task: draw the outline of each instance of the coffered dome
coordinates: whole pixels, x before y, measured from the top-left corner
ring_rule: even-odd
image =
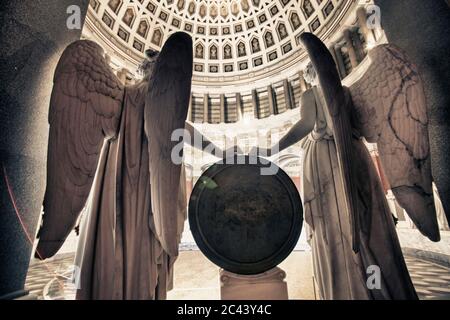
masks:
[[[269,75],[296,62],[302,51],[297,37],[303,32],[309,31],[323,37],[332,32],[333,26],[338,24],[354,1],[348,0],[91,0],[87,20],[97,35],[101,34],[105,40],[131,64],[136,65],[141,61],[147,48],[160,50],[165,41],[171,33],[179,31],[187,32],[192,36],[194,44],[194,82],[218,82],[223,83]]]

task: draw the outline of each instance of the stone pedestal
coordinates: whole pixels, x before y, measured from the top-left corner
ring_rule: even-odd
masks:
[[[264,273],[256,275],[240,275],[223,270],[220,271],[220,286],[221,300],[288,300],[288,295],[287,284],[285,281],[286,274],[279,266]]]

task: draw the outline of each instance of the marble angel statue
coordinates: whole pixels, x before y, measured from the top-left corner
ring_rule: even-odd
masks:
[[[170,140],[173,130],[185,128],[191,134],[197,131],[186,121],[190,97],[193,59],[191,38],[186,33],[175,33],[167,40],[159,55],[149,55],[143,64],[144,78],[136,84],[126,87],[119,81],[105,61],[101,47],[92,41],[80,40],[68,46],[61,57],[55,72],[49,115],[50,126],[47,171],[47,183],[43,206],[44,213],[36,256],[43,259],[53,256],[63,244],[84,207],[86,215],[83,220],[75,265],[79,268],[77,299],[164,299],[171,286],[172,267],[178,254],[178,247],[186,214],[185,172],[182,164],[177,164],[171,160],[171,150],[178,142]]]
[[[391,45],[382,45],[369,51],[371,65],[361,79],[349,88],[343,87],[339,78],[334,60],[323,43],[311,33],[303,33],[301,40],[311,59],[305,79],[314,85],[301,96],[301,119],[278,143],[268,150],[260,149],[260,153],[271,155],[300,141],[304,151],[303,194],[305,220],[309,226],[315,277],[321,299],[417,299],[401,250],[394,223],[380,180],[362,138],[372,143],[377,143],[384,170],[398,202],[405,209],[420,231],[433,241],[439,241],[440,237],[433,200],[426,108],[422,83],[416,68],[401,51]],[[381,278],[379,288],[372,288],[366,284],[372,267],[379,268]]]

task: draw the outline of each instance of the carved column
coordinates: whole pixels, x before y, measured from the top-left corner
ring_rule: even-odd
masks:
[[[226,121],[225,114],[225,96],[226,95],[222,94],[220,96],[220,123],[224,123]]]
[[[285,100],[287,110],[288,109],[293,109],[295,108],[295,104],[293,99],[292,92],[288,79],[286,79],[283,81],[283,85]]]
[[[276,108],[275,104],[274,97],[273,89],[271,85],[267,86],[268,99],[269,109],[270,115],[275,115],[276,113]]]
[[[67,8],[72,5],[77,5],[81,10],[81,25],[83,24],[89,1],[73,0],[23,0],[5,2],[2,6],[0,33],[1,42],[0,51],[2,62],[0,77],[0,199],[0,299],[12,299],[27,294],[24,286],[44,194],[48,135],[48,112],[55,68],[64,49],[72,42],[80,39],[81,29],[69,30],[66,23],[68,17]]]
[[[375,4],[381,7],[381,22],[389,42],[402,48],[417,65],[424,84],[426,94],[429,119],[429,130],[431,149],[431,159],[433,176],[441,197],[442,203],[448,218],[450,218],[450,163],[448,159],[450,152],[450,124],[448,120],[450,116],[450,96],[448,88],[450,88],[450,60],[448,56],[450,49],[450,37],[445,33],[449,29],[450,13],[448,2],[441,0],[430,1],[414,0],[375,0]]]
[[[358,30],[354,30],[352,33],[352,36],[356,53],[357,53],[358,61],[362,61],[364,59],[365,55],[365,51],[362,43],[360,37]]]
[[[243,106],[242,104],[241,97],[240,93],[236,93],[236,111],[237,121],[240,121],[243,117]]]
[[[343,79],[347,76],[347,72],[345,66],[344,60],[341,49],[343,47],[340,45],[336,45],[335,44],[334,49],[336,60],[338,70],[341,77],[341,79]]]
[[[341,69],[340,69],[336,52],[336,45],[335,43],[331,43],[328,47],[328,49],[330,52],[334,60],[337,67],[337,69],[341,79],[342,79],[346,76],[341,73]]]
[[[203,105],[203,121],[204,123],[208,123],[209,109],[208,105],[209,103],[209,96],[208,94],[204,94]]]
[[[252,102],[254,113],[254,115],[255,119],[259,119],[259,111],[258,102],[257,93],[255,89],[253,89],[252,92]]]
[[[346,29],[344,32],[344,38],[346,43],[346,47],[348,51],[349,56],[352,67],[352,68],[356,68],[357,67],[359,63],[358,58],[354,45],[353,46],[352,32],[350,29]]]
[[[337,65],[335,47],[335,43],[331,43],[327,46],[329,47],[327,47],[333,58],[333,59]]]
[[[193,96],[191,93],[189,103],[188,114],[187,119],[192,122],[194,121],[193,116],[193,110],[192,112],[193,106],[192,107],[193,101]]]

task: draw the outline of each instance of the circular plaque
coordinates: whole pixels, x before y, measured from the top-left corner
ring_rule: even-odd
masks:
[[[212,165],[198,180],[192,192],[189,203],[189,221],[192,234],[199,248],[207,258],[220,267],[231,272],[245,275],[262,273],[275,267],[285,259],[295,247],[301,233],[303,212],[300,197],[296,187],[288,175],[281,169],[267,160],[257,159],[256,164],[250,164],[249,156],[237,156],[237,157]]]

